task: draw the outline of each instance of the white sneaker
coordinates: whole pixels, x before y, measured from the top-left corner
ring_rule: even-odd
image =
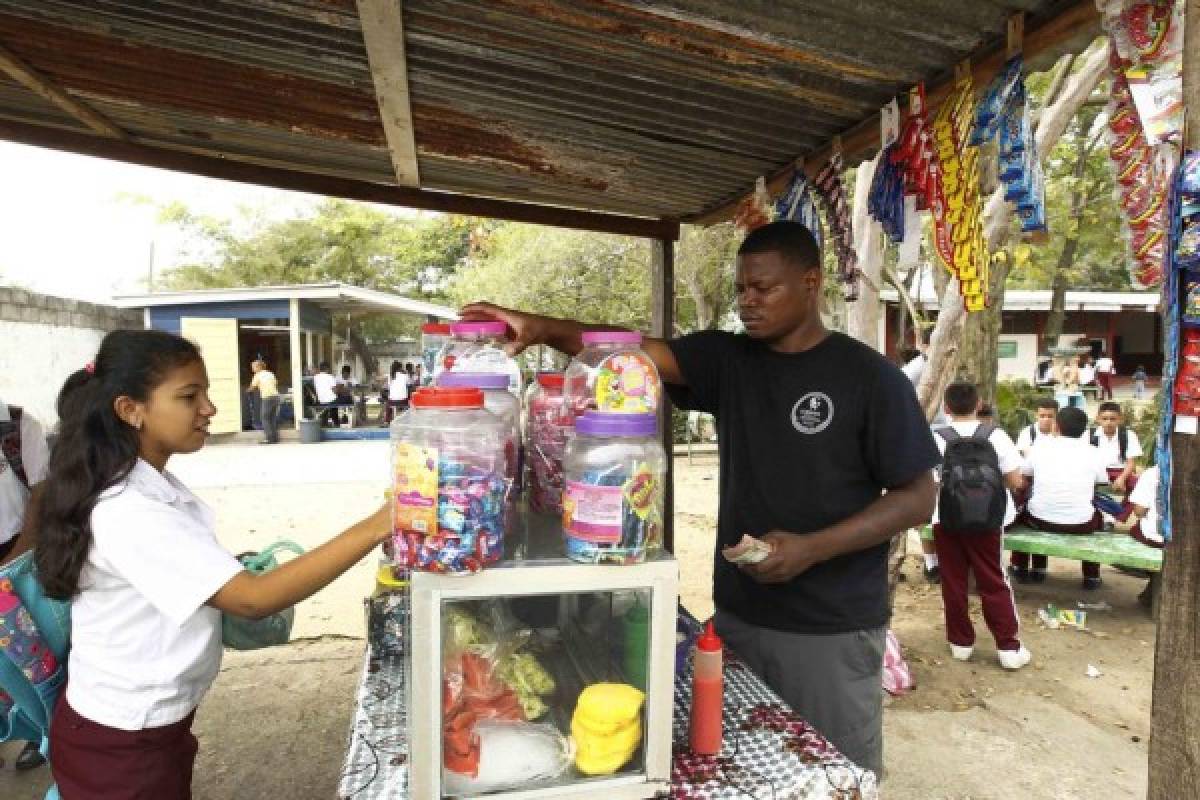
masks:
[[[969,661],[973,653],[973,646],[958,646],[950,643],[951,656],[956,660],[964,662]]]
[[[1008,670],[1017,670],[1030,663],[1032,656],[1031,652],[1022,645],[1018,650],[1012,651],[998,651],[998,655],[1001,666]]]

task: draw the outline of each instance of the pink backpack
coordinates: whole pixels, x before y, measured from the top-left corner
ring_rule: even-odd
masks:
[[[915,684],[908,666],[903,657],[900,644],[894,633],[889,629],[886,636],[882,681],[883,689],[893,696],[899,696],[914,688]]]

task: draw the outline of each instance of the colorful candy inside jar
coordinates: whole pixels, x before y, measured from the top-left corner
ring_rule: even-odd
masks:
[[[616,414],[589,411],[576,421],[576,436],[568,442],[564,461],[563,528],[568,558],[587,563],[633,564],[643,562],[649,552],[661,546],[666,460],[664,451],[657,437],[657,419],[655,414]]]
[[[573,429],[573,417],[568,413],[563,392],[564,378],[563,373],[539,373],[527,401],[526,444],[525,448],[529,507],[533,512],[562,514],[563,462],[567,441]]]
[[[520,454],[520,402],[509,390],[509,381],[506,376],[498,374],[467,372],[444,372],[438,377],[437,386],[445,388],[476,388],[483,392],[485,409],[499,417],[505,422],[509,433],[504,445],[506,472],[514,488],[519,488],[521,459]]]
[[[512,434],[507,422],[484,408],[484,393],[476,388],[438,388],[419,389],[411,398],[412,409],[394,422],[391,431],[393,455],[394,502],[392,556],[399,569],[464,574],[476,572],[502,557],[507,517],[507,499],[511,481],[505,448]]]
[[[565,374],[564,392],[568,406],[576,416],[590,410],[612,413],[657,413],[662,390],[661,381],[654,363],[641,348],[642,337],[640,333],[627,331],[587,331],[582,336],[584,348],[571,362]]]

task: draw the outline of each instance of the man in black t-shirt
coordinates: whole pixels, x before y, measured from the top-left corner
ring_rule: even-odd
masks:
[[[715,416],[720,452],[720,498],[714,581],[717,627],[726,642],[790,704],[852,760],[879,773],[882,766],[882,658],[889,615],[886,566],[889,539],[931,518],[936,492],[931,470],[941,459],[910,382],[898,368],[865,344],[825,328],[819,314],[823,278],[817,246],[806,227],[781,220],[751,232],[739,249],[735,279],[738,309],[746,334],[706,331],[669,341],[646,339],[643,343],[678,406]],[[585,325],[525,314],[484,303],[465,307],[463,316],[502,318],[514,331],[513,353],[533,344],[547,344],[571,355],[580,351]],[[721,555],[748,533],[771,544],[772,553],[759,564],[736,566]]]

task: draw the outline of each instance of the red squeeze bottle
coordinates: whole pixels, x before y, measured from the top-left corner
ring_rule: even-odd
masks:
[[[693,753],[701,755],[716,755],[720,752],[722,740],[723,683],[722,662],[722,641],[716,634],[710,620],[705,631],[699,638],[695,647],[693,662],[693,684],[690,726],[690,747]]]

